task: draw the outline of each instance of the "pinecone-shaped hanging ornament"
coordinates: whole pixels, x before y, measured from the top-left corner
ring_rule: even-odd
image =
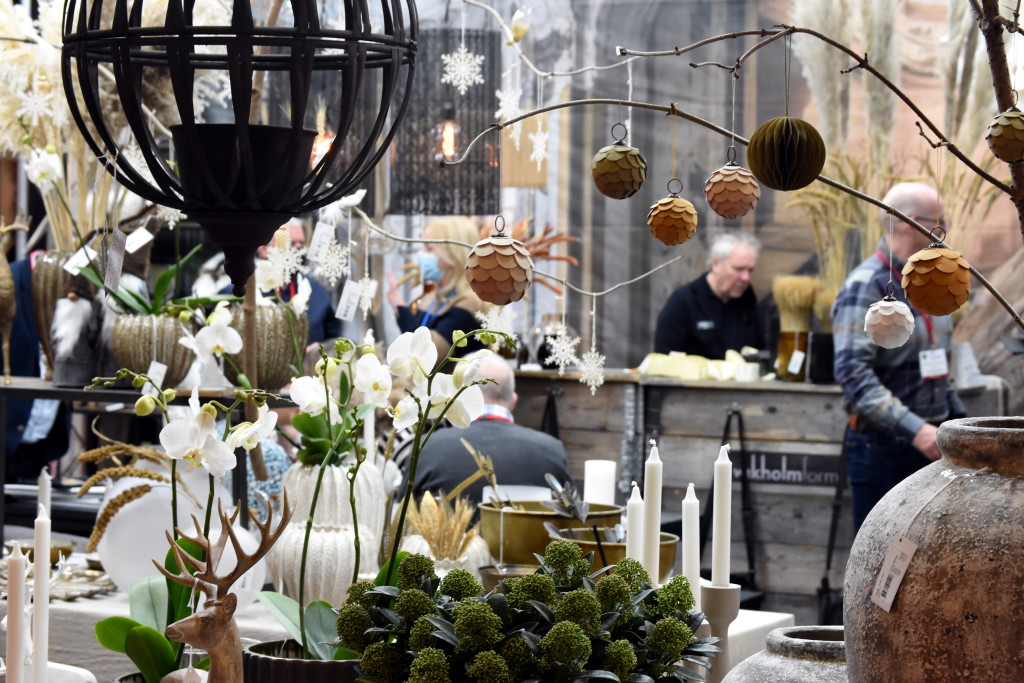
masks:
[[[1015,107],[1011,108],[997,115],[989,126],[986,140],[990,149],[997,158],[1008,163],[1024,160],[1024,114]]]
[[[496,234],[477,243],[468,256],[465,268],[466,276],[470,286],[481,300],[496,305],[504,305],[520,300],[531,283],[533,275],[533,263],[530,253],[523,243],[505,235],[499,230]]]
[[[960,253],[937,242],[911,256],[902,270],[902,284],[908,300],[918,311],[937,316],[948,315],[959,309],[967,301],[970,290],[970,266]]]
[[[593,156],[592,167],[592,174],[596,187],[602,194],[615,199],[625,199],[636,193],[645,181],[647,168],[646,162],[639,150],[624,143],[624,136],[613,144],[602,148]],[[621,127],[625,132],[625,126],[618,123],[612,128]]]
[[[809,122],[793,117],[778,117],[763,123],[751,136],[747,152],[747,160],[751,171],[760,183],[775,190],[788,191],[802,188],[814,181],[823,168],[826,158],[826,151],[821,136]]]
[[[668,246],[679,245],[690,239],[696,231],[698,220],[696,209],[691,202],[678,196],[678,191],[672,191],[672,185],[677,184],[681,190],[682,184],[678,179],[674,178],[668,182],[670,194],[652,205],[647,216],[647,223],[650,228],[652,235]]]
[[[865,315],[865,331],[874,343],[886,349],[896,348],[905,344],[913,332],[915,325],[913,313],[906,304],[889,295],[881,300],[872,304]]]
[[[712,172],[705,183],[704,190],[708,204],[713,211],[724,218],[731,219],[743,216],[755,207],[761,195],[760,187],[752,172],[730,161],[724,166]]]

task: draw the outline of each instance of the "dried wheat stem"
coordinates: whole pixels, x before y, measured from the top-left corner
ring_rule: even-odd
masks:
[[[152,490],[152,486],[144,484],[124,491],[113,498],[106,504],[97,519],[86,547],[86,552],[94,552],[98,545],[110,522],[120,509],[129,503],[140,498],[147,493]]]
[[[79,490],[78,497],[82,497],[91,487],[103,480],[109,478],[135,477],[169,484],[170,480],[166,475],[132,466],[120,466],[100,470],[83,483]]]

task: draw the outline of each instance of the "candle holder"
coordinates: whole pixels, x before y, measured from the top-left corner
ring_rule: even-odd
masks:
[[[737,618],[740,607],[740,600],[741,588],[738,584],[730,583],[725,586],[716,586],[702,583],[701,589],[702,607],[712,636],[720,638],[718,645],[722,651],[713,661],[713,667],[706,677],[707,683],[720,683],[728,672],[729,666],[728,633],[730,624]]]

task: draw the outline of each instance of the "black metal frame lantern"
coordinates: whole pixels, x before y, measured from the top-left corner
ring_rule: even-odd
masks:
[[[169,0],[163,25],[142,26],[143,0],[65,0],[62,65],[65,93],[76,122],[95,154],[120,183],[146,200],[183,211],[199,223],[225,251],[225,269],[240,294],[253,270],[255,252],[287,218],[327,205],[353,191],[382,158],[407,108],[417,50],[418,22],[414,0],[345,0],[337,29],[326,28],[316,0],[290,0],[292,25],[261,26],[255,22],[250,0],[232,0],[230,26],[194,25],[195,0]],[[230,84],[231,103],[224,122],[197,119],[193,102],[197,77],[224,71]],[[314,76],[322,72],[335,76],[325,99],[336,141],[315,164],[310,161],[315,129]],[[142,84],[168,75],[180,123],[167,129],[153,123]],[[287,94],[287,111],[252,112],[261,91],[254,92],[254,82]],[[350,134],[358,108],[368,101],[377,108],[371,127],[356,141]],[[282,120],[282,125],[270,125],[270,119]]]

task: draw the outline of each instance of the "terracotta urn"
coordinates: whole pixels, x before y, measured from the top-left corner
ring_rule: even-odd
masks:
[[[854,541],[845,575],[844,618],[849,679],[852,683],[987,681],[1024,681],[1024,656],[1020,655],[1024,634],[1024,486],[1024,417],[983,417],[947,421],[937,431],[942,458],[907,478],[892,490],[870,512]],[[893,544],[902,538],[916,545],[900,581],[886,558]],[[871,599],[873,594],[893,601],[888,611]]]
[[[723,679],[723,683],[846,683],[847,679],[843,626],[795,626],[773,629],[766,638],[766,649],[738,663]]]

